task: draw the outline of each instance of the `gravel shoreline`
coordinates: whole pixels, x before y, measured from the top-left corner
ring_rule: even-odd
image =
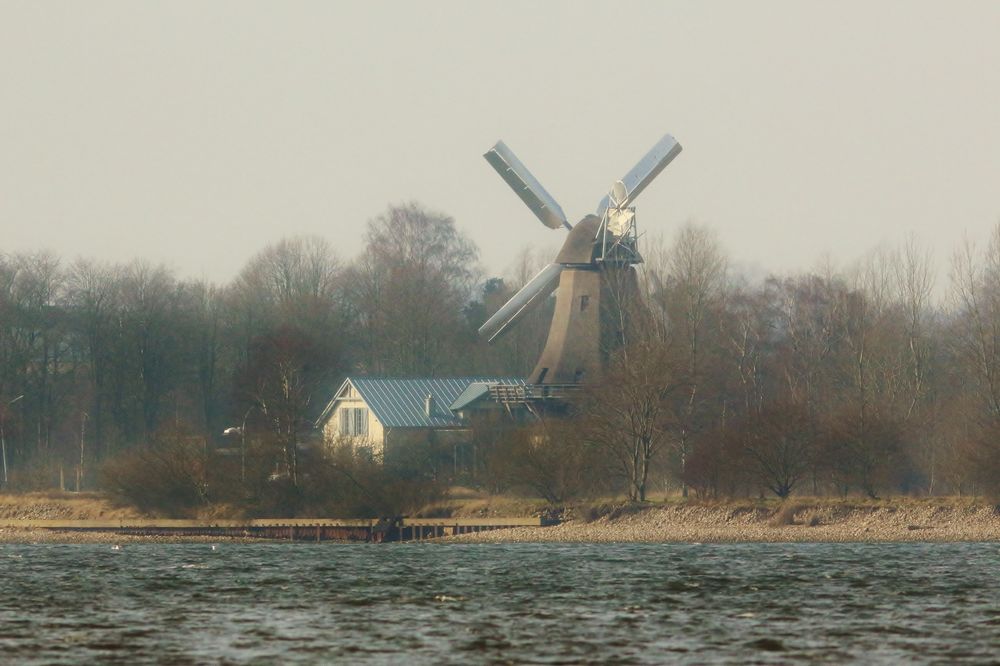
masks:
[[[969,542],[1000,541],[1000,517],[994,507],[970,504],[954,506],[929,503],[899,506],[804,505],[778,508],[710,506],[653,506],[617,515],[609,515],[590,522],[575,520],[545,528],[516,528],[454,536],[446,540],[470,543],[627,542],[671,543],[806,542]]]
[[[435,539],[434,542],[493,543],[573,543],[641,542],[656,543],[820,542],[1000,542],[1000,514],[995,507],[972,500],[907,500],[865,504],[825,501],[766,506],[736,503],[713,505],[682,504],[611,508],[604,516],[594,520],[572,519],[555,526],[507,528]],[[110,544],[161,543],[270,543],[282,540],[242,537],[177,535],[155,536],[116,533],[112,531],[64,531],[40,528],[2,527],[0,531],[0,544],[65,544],[88,543]]]

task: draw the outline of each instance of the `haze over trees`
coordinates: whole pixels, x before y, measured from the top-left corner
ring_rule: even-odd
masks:
[[[876,251],[847,271],[825,270],[749,282],[730,269],[720,241],[707,229],[687,225],[664,243],[646,242],[639,281],[646,307],[627,346],[609,352],[607,380],[582,394],[570,423],[546,422],[532,432],[487,426],[476,433],[476,456],[464,469],[429,460],[406,475],[348,465],[343,452],[323,461],[299,450],[317,414],[347,373],[419,376],[494,374],[528,375],[544,340],[550,308],[537,311],[492,347],[477,339],[476,328],[541,266],[528,251],[504,278],[485,275],[475,246],[448,216],[413,203],[392,207],[369,222],[361,255],[344,258],[327,239],[289,238],[262,249],[227,286],[182,279],[168,269],[138,260],[124,265],[61,259],[45,252],[0,255],[0,423],[10,488],[66,487],[97,488],[101,466],[114,458],[120,484],[135,483],[121,467],[126,457],[141,466],[176,465],[161,476],[192,504],[266,493],[276,479],[299,494],[322,478],[342,489],[366,487],[362,479],[417,488],[422,498],[434,495],[420,479],[456,480],[491,490],[526,490],[556,501],[611,491],[639,501],[655,491],[674,490],[704,496],[915,493],[928,494],[995,492],[1000,468],[1000,226],[982,247],[968,242],[954,254],[947,300],[931,299],[935,280],[927,251],[914,240],[897,249]],[[205,483],[207,450],[236,444],[221,435],[229,427],[244,447],[242,469],[216,471],[241,484]],[[371,506],[389,500],[356,495],[351,506]]]

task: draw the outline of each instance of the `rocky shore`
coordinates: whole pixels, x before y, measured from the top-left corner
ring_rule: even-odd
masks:
[[[1000,541],[1000,514],[994,506],[962,500],[902,500],[859,504],[847,502],[786,503],[775,507],[746,505],[703,505],[691,504],[621,507],[593,520],[577,518],[552,527],[508,529],[449,537],[452,541],[487,543],[546,542],[914,542]]]

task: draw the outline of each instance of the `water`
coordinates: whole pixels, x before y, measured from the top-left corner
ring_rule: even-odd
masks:
[[[719,545],[525,544],[497,545],[425,544],[346,545],[334,544],[222,544],[215,551],[207,544],[136,544],[114,551],[107,545],[0,545],[0,660],[4,663],[327,663],[336,659],[350,663],[786,663],[794,662],[940,663],[996,661],[1000,656],[1000,546],[993,544],[750,544]]]

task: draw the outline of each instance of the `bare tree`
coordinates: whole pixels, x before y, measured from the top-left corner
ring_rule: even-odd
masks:
[[[122,360],[123,375],[119,387],[119,410],[120,419],[127,433],[133,426],[129,412],[138,411],[141,436],[145,439],[157,430],[165,400],[177,380],[179,333],[176,326],[180,310],[180,292],[174,276],[164,267],[137,261],[125,267],[121,282],[120,335],[131,354]]]
[[[219,420],[219,377],[221,369],[223,349],[222,330],[225,313],[221,290],[204,282],[197,282],[187,286],[189,302],[186,307],[190,321],[192,339],[188,342],[192,346],[198,386],[202,421],[207,432],[213,434],[222,430]]]
[[[455,350],[462,336],[471,337],[462,318],[463,308],[472,298],[472,289],[479,276],[476,247],[456,228],[453,218],[427,211],[415,203],[390,208],[387,212],[369,222],[366,249],[361,258],[354,264],[345,280],[350,289],[348,297],[353,317],[362,331],[367,350],[367,370],[380,373],[433,375],[448,371],[458,360]]]
[[[972,243],[968,242],[954,255],[952,269],[952,281],[956,303],[959,326],[959,342],[962,354],[969,362],[970,379],[976,382],[985,401],[985,406],[992,418],[1000,418],[1000,225],[996,226],[985,250],[980,254]]]
[[[254,406],[267,424],[267,439],[275,444],[278,454],[278,460],[282,474],[293,486],[298,486],[299,480],[298,458],[300,445],[311,428],[310,407],[336,360],[323,358],[321,349],[316,346],[308,335],[291,326],[285,326],[268,335],[257,338],[252,345],[248,364],[238,381],[239,389],[245,400]]]
[[[903,309],[909,365],[909,389],[910,397],[906,412],[907,419],[914,416],[921,401],[928,393],[928,378],[931,353],[928,325],[931,296],[934,284],[933,262],[930,250],[921,246],[914,237],[910,237],[898,253],[894,264],[897,298]]]
[[[756,292],[745,287],[732,290],[728,298],[725,314],[720,321],[723,347],[739,385],[743,415],[750,416],[760,411],[767,396],[768,372],[774,364],[768,363],[774,352],[775,309],[772,304],[773,290],[766,285]]]
[[[759,481],[780,498],[787,498],[811,470],[815,453],[815,427],[811,421],[813,416],[805,406],[775,401],[749,417],[733,425],[732,431],[741,441],[744,449],[756,469]]]
[[[79,343],[76,348],[82,364],[86,367],[92,387],[90,405],[87,417],[91,424],[89,446],[94,457],[99,460],[104,454],[104,438],[106,430],[106,401],[110,368],[113,355],[122,351],[113,347],[119,271],[116,267],[85,260],[79,260],[70,266],[67,277],[66,307],[75,313]]]
[[[602,381],[586,393],[579,406],[583,441],[603,449],[611,463],[611,469],[623,478],[629,501],[645,501],[652,467],[665,448],[675,441],[683,425],[678,416],[678,395],[689,390],[683,376],[683,370],[678,369],[669,344],[661,339],[648,338],[633,341],[627,354],[619,353],[612,360]]]
[[[664,257],[665,265],[649,267],[652,292],[649,297],[654,312],[666,313],[672,336],[679,346],[678,353],[684,356],[683,381],[687,395],[680,419],[676,444],[682,480],[693,437],[701,422],[699,411],[705,402],[705,382],[707,375],[707,355],[718,347],[709,342],[709,318],[712,312],[720,306],[725,293],[727,263],[717,239],[713,233],[704,228],[687,225],[679,233],[668,255]],[[687,486],[682,485],[682,493],[687,496]]]
[[[68,404],[63,398],[72,391],[72,376],[63,357],[66,347],[67,328],[63,311],[59,306],[64,279],[59,260],[52,253],[39,252],[11,256],[0,269],[0,354],[0,395],[25,396],[18,402],[22,428],[8,445],[14,460],[26,461],[37,454],[48,457],[52,452],[54,430]]]

